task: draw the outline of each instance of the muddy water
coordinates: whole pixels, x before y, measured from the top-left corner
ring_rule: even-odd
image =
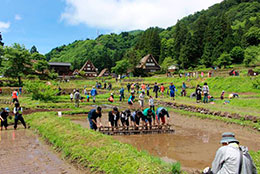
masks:
[[[74,174],[78,174],[87,173],[77,169],[73,166],[65,161],[61,160],[59,155],[55,153],[51,150],[49,146],[40,141],[36,135],[30,130],[19,129],[15,131],[13,130],[8,130],[0,131],[0,173],[3,174],[22,174],[20,173],[29,174],[39,173],[44,174],[63,174],[67,173]]]
[[[173,134],[154,134],[148,135],[114,136],[114,138],[122,142],[130,144],[134,146],[140,150],[144,150],[155,156],[161,157],[164,160],[170,162],[176,161],[180,161],[183,167],[188,170],[202,169],[205,167],[210,166],[213,159],[216,151],[220,146],[219,142],[221,138],[221,134],[224,132],[231,131],[235,133],[237,138],[242,145],[248,146],[250,150],[254,150],[255,151],[260,150],[260,133],[249,128],[245,128],[239,125],[223,123],[224,122],[204,119],[199,119],[195,117],[188,117],[179,115],[175,113],[171,113],[171,124],[173,124],[176,132]],[[83,126],[84,127],[88,127],[88,122],[85,120],[76,120],[72,121]],[[107,114],[104,114],[102,119],[103,123],[107,124]]]

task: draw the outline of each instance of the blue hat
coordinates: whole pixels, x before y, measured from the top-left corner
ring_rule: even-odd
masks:
[[[7,107],[4,109],[8,112],[10,112],[9,108]]]
[[[225,132],[222,134],[222,138],[220,142],[221,144],[226,143],[235,142],[239,143],[239,141],[235,138],[235,134],[231,132]]]

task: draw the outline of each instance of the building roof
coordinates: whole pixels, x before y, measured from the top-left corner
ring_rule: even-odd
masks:
[[[98,76],[99,77],[101,77],[109,70],[106,68],[102,70]]]
[[[160,66],[155,59],[151,54],[149,54],[147,55],[140,60],[139,65],[136,66],[136,68],[144,68],[142,69],[146,68],[146,63],[149,58],[153,59],[153,61],[155,64],[156,67],[157,65],[160,69]]]
[[[49,62],[47,63],[51,66],[71,66],[71,63],[59,62]]]
[[[89,60],[87,60],[85,64],[84,64],[80,70],[80,71],[84,71],[84,66],[85,68],[87,64],[90,64],[92,68],[93,67],[95,70],[96,71],[91,70],[92,72],[96,72],[97,74],[97,70],[93,63]]]

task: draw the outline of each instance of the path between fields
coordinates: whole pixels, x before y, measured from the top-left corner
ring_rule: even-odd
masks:
[[[11,130],[5,130],[0,132],[0,174],[39,174],[37,173],[44,174],[80,174],[87,173],[77,169],[72,165],[61,159],[60,155],[55,153],[50,147],[43,142],[39,141],[39,138],[31,130],[20,128],[15,131],[10,127],[8,128]]]

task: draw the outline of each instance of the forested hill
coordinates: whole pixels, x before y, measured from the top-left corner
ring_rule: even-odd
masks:
[[[46,54],[47,59],[51,61],[71,62],[74,68],[80,68],[84,63],[89,58],[99,70],[106,68],[110,68],[116,65],[116,61],[127,59],[130,64],[129,68],[133,68],[142,57],[149,53],[153,54],[160,64],[175,63],[179,64],[183,68],[192,68],[200,66],[210,67],[211,66],[225,66],[234,63],[244,63],[247,65],[251,63],[255,63],[260,60],[260,0],[226,0],[209,8],[188,16],[178,21],[176,25],[166,29],[154,28],[150,28],[145,31],[139,31],[124,32],[117,34],[101,35],[94,40],[83,40],[75,41],[69,45],[65,45],[55,48]]]

